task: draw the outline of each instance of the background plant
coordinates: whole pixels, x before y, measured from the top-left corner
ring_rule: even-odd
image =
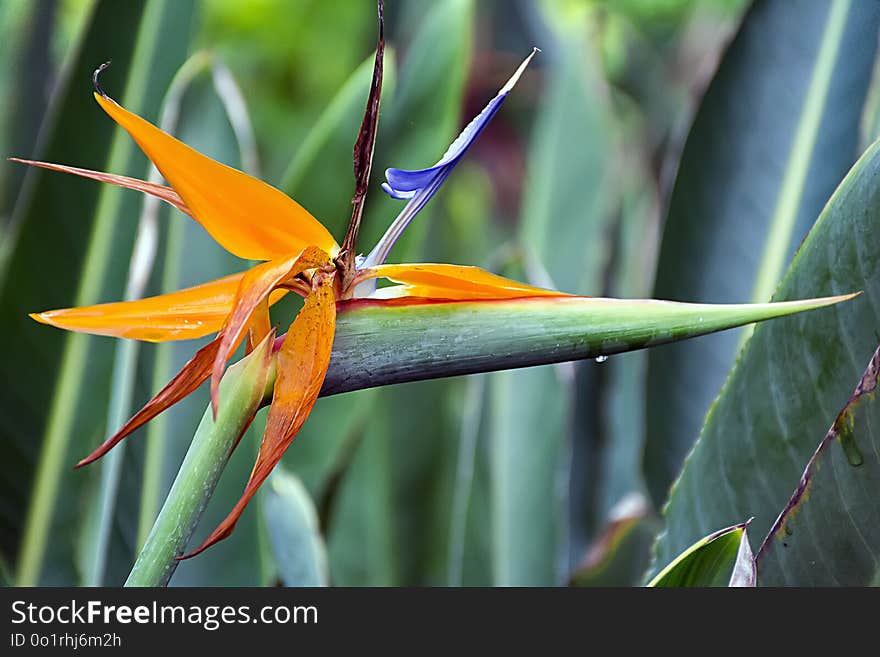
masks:
[[[171,584],[639,584],[649,567],[650,547],[657,533],[655,572],[705,535],[749,519],[754,551],[794,491],[812,454],[864,376],[876,344],[877,247],[874,65],[879,15],[872,3],[840,0],[797,6],[781,0],[689,2],[487,2],[390,2],[385,98],[374,170],[432,163],[533,44],[545,52],[398,251],[401,259],[470,263],[581,294],[723,302],[762,301],[865,290],[865,295],[840,308],[745,329],[609,359],[394,386],[323,399],[234,537],[177,570]],[[375,35],[371,3],[96,1],[6,3],[0,10],[7,66],[2,73],[0,152],[147,177],[147,163],[95,108],[88,93],[92,68],[113,58],[105,79],[128,108],[168,126],[197,149],[276,183],[341,235],[349,215],[351,147],[363,110]],[[206,401],[193,397],[158,419],[113,462],[74,474],[69,467],[184,363],[193,346],[144,347],[134,356],[108,339],[66,335],[29,322],[26,311],[123,298],[143,205],[137,195],[5,164],[0,164],[0,333],[5,343],[0,394],[0,545],[8,579],[27,584],[122,583],[175,474]],[[801,512],[810,525],[788,524],[784,547],[758,566],[759,583],[876,583],[879,552],[874,405],[866,397],[846,425],[863,462],[856,467],[828,446],[834,480],[816,489]],[[167,220],[164,208],[156,218],[158,249],[145,289],[149,294],[220,276],[236,266],[194,224]],[[216,490],[195,540],[202,539],[238,497],[256,447],[246,438]],[[374,191],[363,224],[364,243],[375,242],[397,206]]]

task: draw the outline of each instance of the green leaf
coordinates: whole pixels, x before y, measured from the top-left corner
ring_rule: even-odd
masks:
[[[397,583],[397,569],[394,557],[394,504],[391,459],[391,426],[393,417],[385,406],[373,406],[378,409],[356,449],[339,485],[339,489],[329,514],[327,533],[331,580],[334,585],[349,586],[390,586]]]
[[[448,302],[426,302],[354,300],[341,304],[330,368],[322,391],[324,395],[395,383],[568,361],[631,351],[834,304],[851,297],[843,296],[768,304],[688,304],[650,300],[630,300],[584,297],[535,297],[504,300]],[[823,313],[816,313],[804,321],[813,321]],[[833,317],[833,311],[826,310],[824,317]]]
[[[87,492],[91,479],[70,472],[66,466],[72,447],[83,454],[103,437],[113,343],[86,336],[45,330],[27,317],[27,312],[45,308],[83,305],[120,297],[136,222],[124,216],[137,217],[137,195],[59,174],[35,170],[28,173],[13,216],[13,231],[5,248],[7,256],[0,265],[0,334],[7,343],[32,345],[27,349],[13,349],[3,361],[4,377],[17,383],[4,389],[1,401],[5,444],[20,446],[20,462],[6,461],[33,485],[23,538],[19,546],[18,583],[73,583],[77,578],[70,545],[81,523],[78,503]],[[145,160],[131,141],[113,128],[84,87],[96,65],[108,59],[111,52],[118,64],[103,80],[106,89],[124,89],[120,99],[133,110],[154,118],[165,87],[184,56],[193,14],[193,3],[155,0],[121,7],[112,2],[98,2],[67,70],[69,75],[57,91],[46,117],[37,158],[142,176]],[[35,448],[39,445],[40,454],[34,475]],[[48,541],[51,533],[57,533],[59,541]]]
[[[757,562],[760,584],[770,586],[880,586],[880,508],[877,503],[880,480],[880,403],[875,396],[880,368],[880,348],[874,354],[850,399],[840,412],[808,464],[793,495],[773,525],[757,556]]]
[[[285,471],[283,467],[277,466],[272,473],[262,499],[262,507],[274,556],[282,582],[287,586],[326,586],[328,582],[326,549],[319,532],[317,512],[310,496],[297,477]]]
[[[727,586],[750,587],[755,585],[754,563],[748,540],[746,527],[749,523],[743,523],[713,533],[698,541],[677,557],[648,583],[648,587],[722,587]]]
[[[608,182],[611,176],[610,155],[613,150],[609,112],[606,102],[608,91],[598,73],[595,53],[578,30],[570,29],[560,34],[557,47],[539,55],[547,79],[528,155],[528,175],[523,193],[521,220],[521,245],[527,255],[526,266],[539,268],[532,277],[537,284],[548,278],[554,288],[569,293],[596,294],[604,272],[609,244],[608,228],[616,199],[610,194]]]
[[[758,326],[708,416],[699,439],[674,486],[665,513],[667,528],[655,547],[658,560],[664,562],[713,526],[723,525],[738,517],[755,516],[751,528],[758,537],[764,535],[788,500],[816,446],[816,437],[824,434],[852,392],[851,384],[862,376],[864,365],[876,346],[880,289],[880,233],[875,229],[880,221],[880,145],[875,144],[862,156],[829,201],[810,234],[799,249],[774,298],[778,300],[859,288],[866,292],[850,302],[822,312]]]
[[[558,380],[559,372],[555,368],[540,367],[495,373],[491,379],[489,417],[489,441],[491,476],[491,518],[493,534],[492,566],[495,586],[551,586],[561,581],[568,567],[564,532],[566,491],[560,485],[561,471],[565,464],[564,453],[568,413],[572,400],[571,381]]]
[[[781,0],[759,0],[752,5],[705,95],[685,145],[665,225],[654,292],[654,298],[715,302],[767,301],[793,253],[858,154],[860,118],[876,54],[880,8],[877,4],[845,0],[799,4]],[[736,353],[749,331],[739,331],[650,352],[648,380],[648,438],[644,462],[647,481],[655,504],[660,506],[733,362]]]
[[[466,565],[479,561],[479,547],[474,545],[481,538],[491,534],[486,528],[487,523],[474,524],[470,521],[477,508],[486,510],[489,505],[484,502],[480,504],[487,496],[479,494],[480,430],[483,417],[487,386],[487,377],[475,375],[468,378],[463,390],[463,399],[457,400],[461,411],[460,431],[455,457],[455,469],[451,489],[451,502],[449,506],[449,524],[446,536],[448,543],[445,583],[450,586],[461,586],[471,581],[466,580]],[[484,539],[482,544],[488,544],[490,540]],[[477,532],[477,541],[472,535]],[[485,571],[491,570],[487,565]]]

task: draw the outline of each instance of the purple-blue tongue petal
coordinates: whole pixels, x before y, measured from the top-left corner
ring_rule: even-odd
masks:
[[[407,204],[360,266],[362,268],[372,267],[384,263],[391,249],[412,220],[436,192],[468,149],[498,110],[514,86],[533,57],[539,51],[536,47],[530,55],[526,58],[499,92],[487,105],[466,127],[450,146],[440,160],[432,167],[416,170],[407,170],[392,168],[386,170],[386,183],[382,183],[382,189],[395,199],[408,200]]]

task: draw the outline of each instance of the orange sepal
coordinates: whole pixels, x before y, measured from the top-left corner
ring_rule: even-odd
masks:
[[[219,345],[219,337],[215,339],[199,350],[184,366],[177,375],[138,412],[130,419],[113,435],[88,456],[77,463],[75,468],[79,468],[95,461],[103,456],[122,440],[136,430],[168,408],[184,398],[197,389],[210,375]]]
[[[170,340],[197,338],[219,330],[230,310],[243,273],[239,273],[186,289],[133,301],[117,302],[47,311],[29,315],[36,321],[63,329],[94,334],[159,342]]]
[[[256,266],[245,272],[240,282],[231,309],[220,333],[221,342],[215,359],[211,384],[211,401],[215,419],[217,414],[219,386],[225,364],[231,354],[246,332],[255,310],[281,282],[307,270],[317,268],[330,263],[329,255],[317,247],[307,247],[296,255],[267,262]]]
[[[110,303],[46,311],[29,315],[36,321],[63,329],[100,335],[134,339],[155,342],[198,338],[220,330],[233,307],[235,296],[244,273],[238,273],[199,285],[170,293],[133,301]],[[270,305],[280,299],[287,291],[277,290],[269,299]]]
[[[334,256],[339,247],[324,226],[301,206],[277,189],[240,171],[220,163],[199,153],[140,117],[128,111],[109,98],[95,92],[96,100],[109,116],[128,132],[192,211],[192,215],[218,243],[232,253],[245,259],[270,260],[314,244]]]
[[[279,461],[309,415],[319,395],[329,364],[335,331],[336,309],[332,277],[327,277],[320,282],[314,292],[306,297],[304,305],[291,327],[277,356],[278,373],[264,435],[256,462],[242,496],[230,513],[197,549],[179,559],[193,557],[231,534],[245,507]]]
[[[567,296],[560,292],[531,286],[496,275],[477,267],[447,264],[428,264],[389,264],[379,265],[366,271],[364,279],[378,277],[383,277],[404,285],[399,288],[383,288],[381,292],[390,297],[423,297],[456,300],[513,298],[531,296]]]
[[[20,163],[79,176],[138,191],[152,195],[176,207],[181,211],[189,216],[193,216],[192,212],[177,193],[169,187],[130,177],[84,169],[76,167],[10,157],[8,160]]]

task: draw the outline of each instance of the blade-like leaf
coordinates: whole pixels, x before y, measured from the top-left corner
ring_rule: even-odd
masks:
[[[877,46],[880,4],[845,0],[799,4],[783,0],[759,0],[752,5],[705,95],[685,146],[669,208],[657,271],[654,298],[719,302],[768,301],[789,259],[829,197],[858,155],[859,123]],[[653,501],[659,508],[733,362],[746,330],[652,351],[649,357],[648,400],[648,436],[644,466]]]
[[[880,144],[875,144],[865,153],[838,188],[795,257],[774,298],[781,300],[816,294],[826,294],[856,286],[866,291],[861,297],[827,311],[768,323],[757,328],[708,416],[700,438],[688,458],[665,511],[667,529],[655,549],[659,563],[666,561],[708,530],[745,516],[753,516],[752,535],[763,536],[786,503],[816,448],[816,437],[824,434],[852,392],[852,384],[862,376],[864,366],[876,346],[880,289],[880,233],[876,230],[880,217]],[[847,514],[845,505],[834,514]],[[835,531],[831,526],[814,531]]]
[[[698,541],[681,554],[648,583],[648,587],[748,587],[755,586],[754,563],[747,536],[747,522],[715,532]]]
[[[0,9],[0,60],[5,61],[0,76],[0,88],[6,90],[0,103],[0,152],[5,157],[12,154],[32,153],[46,108],[45,99],[46,81],[53,74],[51,53],[53,21],[55,17],[55,3],[51,0],[43,0],[29,3],[4,2]],[[17,196],[26,172],[23,168],[0,162],[0,253],[3,249],[3,232],[6,228]]]
[[[880,489],[880,404],[875,396],[880,370],[880,348],[874,354],[850,399],[840,412],[809,462],[793,495],[772,527],[758,554],[757,563],[761,585],[774,586],[875,586],[880,584],[880,506],[877,502]]]
[[[3,362],[6,380],[16,380],[16,385],[3,387],[2,412],[5,443],[21,445],[28,464],[15,469],[33,485],[18,567],[19,583],[72,583],[76,578],[70,543],[78,536],[82,497],[91,480],[76,476],[65,467],[70,445],[86,454],[86,445],[98,441],[104,430],[113,344],[83,336],[50,331],[25,316],[32,308],[83,305],[121,296],[137,215],[137,194],[56,173],[34,169],[28,173],[13,218],[13,230],[7,259],[0,266],[0,334],[8,344],[30,344],[28,349],[12,349]],[[92,18],[69,68],[70,78],[59,88],[46,119],[35,157],[144,177],[144,160],[119,132],[111,140],[112,126],[100,113],[85,85],[96,65],[113,55],[120,65],[104,81],[122,91],[127,103],[149,116],[155,116],[166,85],[185,55],[193,12],[193,3],[152,0],[123,7],[111,2],[96,2]],[[35,476],[31,460],[35,444],[41,452]],[[49,541],[50,532],[58,532],[59,541]],[[52,559],[52,568],[44,568],[45,559]]]
[[[395,521],[392,470],[391,430],[393,416],[381,398],[373,407],[374,415],[355,451],[339,485],[339,490],[330,513],[327,529],[330,568],[333,584],[345,586],[389,586],[397,583],[398,571],[394,557],[394,529]]]
[[[94,211],[99,189],[84,189],[68,177],[30,170],[22,165],[5,161],[6,152],[0,166],[4,172],[17,168],[21,172],[8,178],[24,178],[22,189],[16,190],[17,202],[12,225],[4,225],[0,254],[0,334],[6,344],[31,344],[30,349],[9,349],[2,363],[3,380],[16,382],[0,388],[0,435],[6,448],[0,487],[3,501],[0,545],[12,564],[19,546],[25,521],[21,509],[28,506],[28,495],[37,492],[33,485],[40,444],[34,437],[42,435],[46,420],[46,400],[52,396],[53,380],[44,373],[57,371],[65,338],[60,332],[41,336],[28,314],[35,299],[46,300],[48,308],[55,299],[58,306],[69,305],[75,291],[76,273],[81,267],[88,231],[80,229],[69,240],[62,238],[66,216],[57,210],[61,207],[69,208],[69,199],[76,197],[78,207],[85,208],[84,217]],[[111,49],[118,54],[118,70],[124,73],[129,67],[144,3],[135,2],[125,9],[111,2],[96,3],[79,37],[75,52],[69,54],[68,73],[59,80],[53,92],[52,105],[43,124],[39,152],[56,160],[104,164],[111,146],[112,127],[95,123],[89,131],[77,129],[95,109],[74,79],[88,80],[95,65],[106,59],[105,50]],[[56,278],[48,267],[55,263],[68,272],[48,287],[39,281]],[[43,99],[30,97],[20,101],[41,104]],[[46,241],[46,234],[59,234],[59,240]],[[39,361],[39,368],[27,366]],[[74,579],[68,572],[68,584]]]
[[[282,466],[277,466],[271,476],[262,498],[262,507],[274,556],[282,582],[287,586],[297,587],[306,586],[326,586],[328,582],[326,549],[319,531],[317,513],[311,498],[301,482],[296,476],[285,471]]]

